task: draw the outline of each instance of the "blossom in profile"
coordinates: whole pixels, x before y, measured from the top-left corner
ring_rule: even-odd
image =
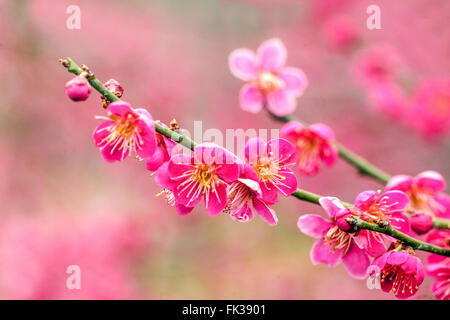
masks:
[[[351,276],[362,279],[366,277],[366,271],[370,263],[369,257],[363,248],[358,245],[353,234],[345,232],[338,227],[336,223],[336,216],[345,209],[338,198],[330,197],[322,197],[319,201],[321,205],[328,215],[330,219],[326,219],[318,215],[308,214],[301,216],[298,221],[298,226],[301,232],[318,239],[311,249],[311,260],[314,265],[321,264],[325,264],[331,267],[336,267],[341,261],[344,267]]]
[[[426,266],[426,270],[429,275],[435,279],[435,280],[431,288],[432,293],[437,299],[442,300],[450,300],[450,258],[444,258],[444,260],[439,263],[431,263]]]
[[[348,213],[358,217],[365,221],[376,224],[389,224],[394,228],[404,233],[410,234],[410,223],[408,218],[404,213],[409,200],[407,195],[400,191],[390,191],[382,193],[372,190],[368,190],[360,193],[355,200],[355,206],[350,208],[345,208],[341,214]],[[387,248],[386,242],[391,242],[391,238],[383,234],[367,230],[360,230],[355,236],[355,240],[359,245],[365,249],[370,256],[377,256],[385,252]]]
[[[225,207],[227,202],[227,186],[239,178],[242,165],[241,161],[234,155],[225,149],[217,145],[210,143],[204,143],[194,147],[193,156],[181,153],[173,156],[168,163],[167,170],[168,177],[164,177],[165,179],[169,178],[172,192],[177,204],[189,208],[195,207],[203,198],[205,205],[208,214],[212,216],[218,215]]]
[[[107,108],[108,117],[96,117],[105,120],[94,130],[93,137],[96,146],[100,149],[105,160],[109,162],[120,161],[124,160],[131,152],[135,152],[140,158],[145,159],[150,158],[153,154],[156,147],[155,130],[151,115],[144,109],[134,109],[127,103],[123,101],[116,101],[109,104]]]
[[[88,81],[85,76],[81,75],[78,75],[66,83],[65,88],[66,95],[72,100],[75,101],[86,101],[89,96],[91,91],[91,87]]]
[[[239,98],[242,109],[248,112],[257,113],[266,105],[269,111],[278,116],[283,116],[292,113],[296,107],[296,100],[303,92],[307,85],[307,79],[302,70],[292,67],[285,67],[287,55],[286,49],[281,40],[275,38],[263,42],[259,47],[256,53],[248,49],[237,49],[232,52],[229,57],[229,66],[233,75],[246,82],[240,92]]]
[[[262,196],[261,188],[258,181],[258,177],[253,167],[245,163],[243,172],[240,178],[229,185],[227,189],[227,204],[224,210],[224,212],[229,214],[232,219],[241,222],[248,222],[253,219],[254,213],[255,212],[266,222],[270,225],[273,226],[277,224],[278,220],[274,210],[272,209],[263,201]]]
[[[425,171],[414,177],[406,175],[397,175],[391,178],[384,190],[400,190],[407,194],[410,200],[407,209],[411,213],[425,213],[434,217],[435,216],[445,218],[450,217],[450,197],[443,192],[446,188],[446,183],[442,175],[435,171]]]
[[[246,162],[253,167],[257,175],[261,190],[264,202],[268,204],[273,204],[277,202],[277,197],[279,193],[286,197],[291,195],[297,188],[297,180],[295,175],[289,167],[293,164],[294,148],[288,140],[282,139],[273,139],[267,142],[260,138],[253,138],[248,141],[245,147],[245,154]]]
[[[450,79],[439,80],[425,80],[417,89],[412,102],[410,115],[408,121],[416,129],[427,137],[440,137],[449,132],[450,132]]]
[[[320,163],[322,162],[329,166],[335,163],[335,162],[338,157],[338,152],[335,146],[333,145],[334,135],[333,131],[326,125],[319,123],[313,124],[309,126],[305,126],[300,123],[292,120],[284,125],[281,130],[281,136],[291,141],[295,149],[295,157],[298,168],[301,173],[308,174],[314,174],[319,171]]]
[[[420,259],[408,252],[403,250],[399,251],[391,250],[374,259],[372,265],[377,266],[380,271],[380,280],[381,288],[384,292],[393,293],[398,299],[405,299],[415,294],[419,288],[424,279],[424,267]]]

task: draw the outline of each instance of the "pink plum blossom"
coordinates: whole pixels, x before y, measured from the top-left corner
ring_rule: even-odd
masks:
[[[277,196],[279,192],[284,196],[288,196],[295,192],[297,187],[297,180],[294,173],[288,167],[291,163],[294,153],[294,148],[288,140],[282,139],[273,139],[265,143],[263,139],[259,138],[253,138],[248,141],[245,147],[245,154],[246,162],[252,166],[257,174],[262,194],[263,201],[268,204],[273,204],[277,202]]]
[[[176,143],[172,140],[161,134],[157,132],[155,133],[156,143],[156,147],[154,152],[152,156],[146,159],[146,166],[149,171],[155,171],[165,162],[169,161],[171,156],[172,152],[176,146]],[[163,124],[164,128],[166,126]]]
[[[244,164],[244,170],[239,179],[233,182],[228,186],[227,193],[228,198],[226,207],[225,207],[224,212],[229,214],[232,219],[241,222],[247,222],[253,219],[254,211],[267,223],[272,226],[276,225],[278,221],[277,217],[273,209],[270,208],[262,199],[262,192],[259,183],[259,179],[253,167],[248,164]]]
[[[227,186],[239,178],[242,164],[238,158],[225,149],[209,142],[195,146],[192,157],[182,153],[173,156],[168,163],[167,170],[168,177],[170,180],[167,184],[171,185],[170,189],[173,193],[175,199],[178,204],[188,208],[194,208],[203,198],[208,215],[214,216],[217,215],[225,208],[227,201]],[[162,173],[163,179],[167,179]]]
[[[427,236],[426,241],[427,242],[434,245],[450,250],[450,230],[437,229],[430,231]],[[440,255],[434,254],[429,254],[428,259],[428,263],[437,263],[442,261],[446,258],[445,257]]]
[[[450,79],[446,79],[442,80],[426,80],[418,87],[412,103],[409,121],[413,126],[415,128],[428,137],[434,137],[441,136],[450,131]]]
[[[329,166],[333,164],[338,157],[338,152],[335,146],[333,145],[334,135],[333,131],[326,125],[319,123],[313,124],[307,127],[296,121],[292,121],[285,124],[281,130],[281,136],[292,142],[296,151],[296,162],[301,173],[308,174],[314,174],[318,172],[321,161],[322,162]]]
[[[381,289],[385,292],[394,293],[395,296],[400,299],[405,299],[415,294],[424,279],[424,268],[420,259],[411,254],[406,251],[397,251],[391,250],[376,258],[371,263],[380,269],[380,275]]]
[[[298,226],[301,232],[318,239],[311,249],[311,259],[314,265],[321,264],[326,264],[330,267],[335,267],[342,261],[345,268],[350,275],[356,278],[364,278],[366,275],[366,271],[370,263],[368,256],[363,248],[361,248],[355,240],[354,235],[343,231],[337,226],[335,218],[337,214],[345,208],[337,198],[331,197],[322,197],[319,201],[321,205],[329,216],[329,220],[318,215],[308,214],[301,216],[298,221]]]
[[[100,149],[105,160],[109,162],[120,161],[124,160],[131,152],[135,152],[140,158],[147,159],[153,155],[156,147],[155,130],[151,115],[144,109],[133,109],[128,103],[121,101],[117,101],[109,104],[107,109],[108,117],[97,117],[105,120],[94,130],[93,137],[96,146]]]
[[[257,113],[266,105],[269,110],[274,114],[278,116],[283,116],[292,113],[296,107],[296,98],[302,94],[307,85],[307,79],[304,73],[299,69],[291,67],[285,67],[287,55],[286,49],[281,40],[275,38],[263,42],[259,47],[256,53],[248,49],[237,49],[232,52],[229,57],[229,66],[233,75],[247,83],[243,86],[240,92],[240,103],[243,110],[253,113]]]
[[[450,258],[446,258],[439,263],[434,263],[426,265],[426,270],[429,275],[435,278],[435,281],[432,286],[431,290],[433,294],[437,299],[444,300],[450,300]]]
[[[376,224],[383,223],[388,223],[393,227],[398,230],[405,233],[410,233],[410,226],[408,217],[403,213],[409,201],[407,195],[400,191],[390,191],[382,193],[372,190],[361,192],[356,198],[354,207],[343,209],[344,212],[357,216],[363,220]],[[391,238],[383,234],[366,230],[361,230],[355,237],[355,241],[366,250],[369,255],[374,256],[378,256],[386,251],[386,244],[384,240],[391,241]]]
[[[410,102],[406,96],[403,90],[397,85],[393,83],[389,82],[381,82],[376,83],[372,84],[368,90],[368,96],[369,102],[376,110],[388,115],[394,119],[399,119],[403,116],[410,104]]]
[[[74,101],[86,101],[89,96],[91,91],[91,87],[88,81],[85,76],[80,75],[75,77],[66,83],[66,93],[69,98]]]
[[[391,179],[386,186],[385,190],[400,190],[407,194],[410,200],[407,210],[411,213],[418,212],[422,212],[434,216],[446,218],[446,217],[450,217],[450,197],[443,192],[446,188],[446,183],[442,175],[435,171],[425,171],[414,177],[406,175],[397,175],[391,178]]]

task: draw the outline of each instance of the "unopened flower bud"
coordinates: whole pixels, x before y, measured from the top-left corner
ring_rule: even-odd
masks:
[[[411,222],[411,227],[413,231],[420,235],[423,234],[428,233],[426,232],[430,231],[433,226],[433,221],[431,216],[427,214],[423,213],[417,213],[412,216],[410,220]]]
[[[355,232],[354,228],[350,225],[348,221],[350,221],[353,215],[352,212],[348,209],[342,209],[335,215],[336,224],[342,231],[350,233]]]
[[[104,83],[104,85],[109,91],[113,93],[118,97],[120,98],[125,90],[123,88],[118,81],[114,79],[111,79]]]
[[[85,101],[89,96],[91,91],[91,87],[86,77],[85,77],[81,75],[75,77],[66,83],[66,93],[69,98],[74,101]]]

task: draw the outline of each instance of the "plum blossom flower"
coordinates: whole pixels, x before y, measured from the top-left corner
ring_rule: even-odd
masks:
[[[66,93],[69,98],[74,101],[86,101],[89,96],[91,91],[91,87],[87,79],[84,75],[78,75],[66,83],[65,88],[66,86]]]
[[[430,232],[427,236],[426,242],[437,246],[440,247],[450,250],[450,230],[436,229]],[[446,259],[445,257],[440,255],[434,254],[430,254],[427,260],[429,264],[434,263],[438,263]]]
[[[382,193],[372,190],[361,192],[356,198],[354,207],[350,208],[346,208],[339,214],[350,213],[366,221],[377,224],[382,223],[388,223],[393,227],[402,232],[406,233],[410,233],[410,226],[408,218],[403,212],[409,201],[407,195],[400,191],[390,191]],[[386,245],[385,240],[390,241],[391,238],[383,234],[366,230],[361,230],[355,237],[355,241],[366,250],[369,255],[373,256],[377,256],[386,251]]]
[[[419,86],[413,99],[409,120],[413,127],[428,137],[434,137],[441,136],[450,131],[450,79],[445,79],[443,80],[426,80]]]
[[[286,48],[279,39],[275,38],[263,42],[259,47],[256,54],[252,51],[248,49],[237,49],[232,52],[229,57],[229,67],[234,76],[242,80],[247,82],[242,88],[240,92],[240,103],[243,110],[248,112],[255,113],[259,112],[265,104],[272,113],[278,116],[283,116],[292,113],[296,107],[296,98],[302,94],[307,85],[307,79],[304,73],[299,69],[291,67],[284,67],[287,56]]]
[[[298,226],[301,232],[318,239],[311,249],[311,260],[314,265],[321,264],[326,264],[330,267],[335,267],[342,261],[344,267],[351,276],[357,278],[364,278],[366,275],[366,271],[370,263],[367,253],[355,241],[354,235],[343,231],[337,226],[335,218],[338,213],[345,209],[339,199],[332,197],[322,197],[319,201],[321,205],[329,216],[329,220],[318,215],[308,214],[301,216],[298,221]]]
[[[387,115],[396,120],[400,120],[401,117],[404,116],[405,112],[409,106],[410,102],[402,88],[397,85],[393,83],[387,82],[380,82],[372,85],[368,90],[368,99],[373,108]]]
[[[164,163],[170,160],[171,155],[173,151],[177,144],[172,140],[161,134],[157,132],[155,132],[156,143],[156,147],[154,152],[151,157],[146,159],[146,166],[149,171],[155,171]],[[168,127],[166,125],[162,124],[164,127]]]
[[[224,208],[227,202],[227,186],[239,178],[242,164],[238,158],[225,149],[209,142],[195,146],[192,156],[181,153],[173,156],[168,163],[167,170],[168,177],[170,181],[167,183],[172,191],[177,204],[189,208],[194,208],[204,197],[205,206],[208,214],[212,216],[218,215]],[[167,179],[162,173],[163,179]]]
[[[424,279],[424,267],[420,259],[404,250],[400,251],[391,250],[376,258],[371,263],[380,269],[380,275],[381,289],[385,292],[394,293],[395,296],[400,299],[405,299],[415,294]]]
[[[259,138],[253,138],[248,141],[245,147],[245,154],[246,162],[252,166],[257,174],[262,194],[263,201],[268,204],[273,204],[277,202],[277,196],[279,192],[284,196],[288,196],[295,192],[297,187],[297,180],[292,170],[288,168],[294,155],[294,149],[292,145],[288,140],[282,139],[273,139],[265,143],[263,139]]]
[[[437,299],[444,300],[450,300],[450,258],[444,258],[443,262],[429,264],[426,266],[426,270],[429,275],[435,278],[435,282],[433,284],[431,288],[432,293]]]
[[[442,175],[435,171],[425,171],[414,177],[403,175],[397,175],[391,178],[391,179],[386,186],[385,190],[400,190],[407,194],[410,200],[407,210],[412,213],[417,212],[422,212],[434,216],[446,218],[446,217],[450,217],[450,197],[443,192],[446,188],[446,183]]]
[[[276,225],[278,221],[277,217],[273,209],[272,209],[261,199],[262,195],[261,188],[258,181],[258,177],[253,167],[245,163],[243,172],[240,178],[229,185],[227,191],[227,204],[224,210],[224,212],[229,214],[232,219],[241,222],[247,222],[253,219],[254,211],[267,223],[272,226]]]
[[[108,117],[96,117],[105,120],[94,130],[93,137],[96,146],[100,149],[105,160],[109,162],[120,161],[124,160],[131,152],[135,152],[141,159],[146,159],[152,156],[155,150],[156,145],[155,136],[155,130],[151,115],[144,109],[134,109],[127,103],[123,101],[116,101],[109,104],[107,109]]]
[[[292,121],[285,124],[281,130],[281,136],[292,142],[295,147],[296,153],[296,162],[301,173],[308,174],[313,174],[318,173],[320,162],[324,162],[328,166],[332,165],[338,157],[338,152],[336,148],[332,143],[334,139],[334,132],[327,126],[320,123],[313,124],[307,127],[295,121]]]

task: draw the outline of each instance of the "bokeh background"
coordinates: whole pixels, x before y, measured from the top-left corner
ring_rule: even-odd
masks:
[[[308,122],[323,122],[333,127],[339,141],[389,172],[414,175],[426,169],[436,170],[450,178],[450,145],[445,130],[431,135],[420,129],[421,118],[413,111],[408,118],[391,112],[398,100],[387,98],[381,104],[354,71],[361,53],[377,45],[387,46],[399,57],[394,66],[396,81],[408,101],[412,100],[420,83],[450,77],[450,2],[446,0],[359,1],[345,0],[233,0],[126,0],[69,0],[0,0],[0,297],[4,299],[130,299],[389,299],[393,297],[376,290],[367,290],[365,281],[351,279],[342,267],[311,266],[309,252],[314,240],[300,233],[296,226],[297,218],[304,213],[323,213],[319,207],[291,199],[283,199],[275,206],[279,219],[278,227],[269,227],[257,217],[249,224],[236,223],[224,214],[211,219],[200,206],[189,216],[180,216],[161,199],[154,196],[160,191],[143,163],[130,158],[122,163],[107,164],[94,146],[91,135],[98,122],[93,115],[102,114],[99,96],[95,91],[86,103],[73,103],[65,96],[64,85],[72,76],[58,64],[58,58],[68,56],[91,67],[100,79],[117,78],[125,89],[124,99],[137,107],[146,107],[155,118],[167,122],[176,117],[181,126],[192,132],[194,120],[202,120],[204,130],[211,128],[280,128],[278,124],[262,113],[255,115],[242,112],[238,103],[238,91],[242,83],[230,74],[227,64],[228,54],[237,47],[255,48],[270,37],[280,37],[288,49],[288,64],[303,69],[311,83],[300,101],[295,115]],[[315,177],[299,177],[299,187],[325,195],[334,195],[351,202],[361,190],[382,188],[378,183],[358,175],[353,167],[340,160],[334,167],[324,169]],[[80,265],[82,290],[66,290],[66,267]],[[381,7],[381,30],[368,30],[366,9],[372,3]],[[81,29],[68,30],[66,8],[74,3],[81,8]],[[428,279],[414,298],[431,299]],[[450,106],[444,104],[438,115],[445,125],[450,117]]]

